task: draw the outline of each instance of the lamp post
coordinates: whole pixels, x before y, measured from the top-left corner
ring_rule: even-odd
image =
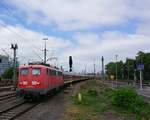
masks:
[[[96,74],[96,70],[95,65],[96,67],[95,62],[95,58],[93,61],[93,66],[94,78],[95,79]]]
[[[117,83],[118,77],[117,79],[118,73],[118,68],[117,61],[118,55],[115,55],[116,61],[116,86],[117,88]]]
[[[105,80],[105,76],[104,69],[104,59],[103,55],[101,59],[102,63],[102,79]]]
[[[123,68],[121,69],[122,75],[122,80],[124,80],[124,69]]]
[[[127,58],[127,64],[128,74],[128,78],[127,78],[129,81],[130,77],[130,67],[129,62],[129,58]]]
[[[47,60],[46,59],[47,55],[46,42],[48,39],[49,38],[47,38],[43,38],[43,39],[45,42],[45,47],[43,51],[44,51],[44,62],[45,64]]]
[[[140,90],[143,90],[143,85],[142,87],[143,82],[142,84],[143,80],[143,76],[144,66],[143,57],[140,55],[139,54],[140,60],[139,58],[139,63],[137,69],[138,69],[140,73],[139,72],[140,76]]]
[[[143,71],[141,70],[144,70],[143,58],[144,57],[140,56],[140,65],[141,63],[140,67],[141,65],[140,70],[140,90],[143,90],[143,85],[142,87],[143,81]]]
[[[136,82],[137,78],[136,74],[137,70],[137,66],[136,62],[137,64],[136,60],[137,56],[135,57],[134,66],[134,86],[136,86]]]

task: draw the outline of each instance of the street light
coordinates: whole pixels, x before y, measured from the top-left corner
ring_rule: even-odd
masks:
[[[94,79],[96,74],[95,65],[95,58],[93,61],[93,67],[94,77]]]
[[[135,56],[134,67],[134,86],[136,86],[136,82],[137,78],[136,74],[137,70],[137,61],[136,60],[138,56]]]
[[[47,54],[46,41],[49,39],[47,38],[43,38],[43,39],[45,42],[45,47],[43,51],[44,51],[44,63],[46,63],[47,59],[46,61]]]
[[[143,56],[140,56],[140,90],[143,90],[143,85],[142,87],[143,81],[143,73],[144,67]]]
[[[122,80],[124,80],[124,68],[121,69],[122,75]]]
[[[115,55],[116,61],[116,88],[117,86],[117,79],[118,79],[117,77],[118,73],[117,75],[118,71],[117,61],[118,55]]]
[[[101,59],[102,63],[102,79],[104,80],[105,79],[104,72],[104,59],[103,55]]]
[[[130,67],[129,62],[129,58],[126,58],[127,64],[128,75],[127,78],[129,81],[130,77]]]

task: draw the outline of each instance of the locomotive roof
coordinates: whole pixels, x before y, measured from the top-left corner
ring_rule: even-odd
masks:
[[[49,66],[34,64],[36,65],[22,65],[18,67],[21,68],[27,68],[31,67],[44,68],[49,68],[54,70],[61,71],[59,68],[51,66]]]

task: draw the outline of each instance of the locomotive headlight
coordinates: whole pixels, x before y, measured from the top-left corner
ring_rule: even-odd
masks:
[[[19,82],[20,85],[24,84],[22,83],[24,82]]]
[[[41,84],[39,83],[41,82],[37,82],[37,85]]]
[[[40,83],[41,82],[33,81],[32,80],[32,85],[39,85]]]
[[[21,84],[26,85],[29,83],[27,81],[22,81],[24,82]]]

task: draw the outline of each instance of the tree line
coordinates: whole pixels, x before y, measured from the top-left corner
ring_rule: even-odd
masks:
[[[141,51],[139,51],[136,56],[135,59],[128,58],[127,57],[125,62],[122,61],[114,62],[112,62],[108,63],[105,67],[106,71],[106,75],[109,80],[111,75],[115,76],[116,79],[116,63],[117,65],[117,78],[121,80],[134,80],[134,78],[135,76],[138,81],[139,77],[139,73],[138,66],[140,65],[144,65],[143,75],[143,79],[146,80],[150,80],[150,53],[146,53]]]

